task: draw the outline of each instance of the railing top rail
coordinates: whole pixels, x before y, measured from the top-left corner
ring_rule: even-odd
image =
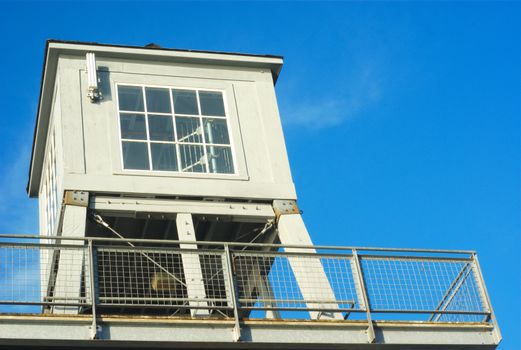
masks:
[[[289,245],[275,244],[257,243],[235,242],[211,241],[198,241],[197,245],[216,246],[243,247],[287,248],[298,249],[329,250],[344,251],[373,252],[391,252],[414,253],[445,254],[468,255],[473,255],[477,253],[472,250],[458,250],[436,249],[412,248],[369,247],[345,246],[313,245]],[[173,245],[184,244],[194,244],[194,241],[165,240],[159,239],[141,239],[127,238],[123,239],[119,238],[99,237],[78,237],[56,236],[35,235],[21,234],[0,234],[0,239],[35,239],[56,240],[79,241],[106,242],[108,243],[113,242],[123,243],[128,242],[136,243],[165,244]]]

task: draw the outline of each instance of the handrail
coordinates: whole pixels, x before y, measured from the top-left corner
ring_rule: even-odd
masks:
[[[196,243],[200,245],[219,246],[227,245],[230,247],[254,247],[277,248],[294,248],[320,250],[353,250],[369,252],[400,252],[446,254],[456,254],[469,255],[477,253],[473,250],[456,250],[440,249],[418,248],[403,248],[381,247],[336,246],[324,245],[290,245],[276,244],[258,243],[236,242],[214,241],[197,241]],[[56,236],[37,235],[15,234],[0,234],[0,239],[7,238],[56,240],[88,241],[99,242],[119,242],[152,243],[177,245],[180,244],[195,244],[191,241],[154,239],[147,239],[96,237],[78,237]]]
[[[308,314],[308,318],[319,321],[326,319],[343,320],[367,320],[369,342],[374,341],[373,321],[388,320],[436,322],[496,323],[475,253],[461,250],[370,248],[245,243],[239,242],[196,242],[203,245],[219,249],[195,249],[193,242],[169,240],[21,235],[5,235],[0,235],[0,264],[4,272],[0,278],[0,313],[12,312],[12,308],[38,306],[40,311],[52,315],[88,313],[92,316],[91,334],[94,339],[97,335],[99,317],[118,307],[131,314],[146,312],[150,314],[172,309],[172,314],[217,316],[234,319],[236,339],[240,339],[242,317],[270,317],[293,318],[293,313]],[[462,281],[461,272],[465,265],[468,272]],[[286,248],[299,248],[304,250],[287,252]],[[233,249],[238,247],[259,248],[247,250]],[[190,243],[190,248],[183,248],[182,243]],[[126,245],[128,241],[139,245]]]

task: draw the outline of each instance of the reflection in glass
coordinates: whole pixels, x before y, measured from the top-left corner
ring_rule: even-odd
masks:
[[[176,116],[176,125],[178,140],[180,142],[185,142],[202,143],[202,131],[200,126],[200,122],[199,118],[187,117],[180,117]]]
[[[148,115],[148,121],[150,140],[157,141],[174,141],[172,116]]]
[[[203,147],[195,145],[180,145],[181,171],[186,172],[206,172],[206,164]]]
[[[151,143],[152,165],[153,170],[172,171],[177,171],[177,158],[176,153],[175,144],[158,143]]]
[[[205,137],[207,143],[220,144],[230,144],[230,142],[227,128],[227,124],[225,119],[219,119],[203,118]]]
[[[144,112],[144,105],[142,89],[141,87],[131,86],[124,86],[118,85],[118,91],[119,109],[123,111],[135,111]]]
[[[127,169],[145,170],[149,170],[149,162],[147,144],[146,142],[131,142],[123,141],[122,143],[124,168]]]
[[[121,135],[122,139],[135,139],[146,140],[146,130],[145,119],[144,115],[124,113],[121,113],[120,117],[120,121]]]
[[[201,114],[209,116],[225,116],[225,111],[222,94],[221,92],[200,91],[199,95],[201,107]]]
[[[145,90],[146,96],[147,112],[166,113],[171,113],[170,94],[168,89],[160,88],[151,88],[147,87]]]
[[[231,147],[207,146],[207,153],[209,161],[209,169],[211,173],[232,174],[234,173],[233,160],[231,151]]]
[[[174,109],[176,114],[188,114],[197,115],[199,114],[198,110],[196,92],[191,90],[177,90],[172,90],[173,97]]]

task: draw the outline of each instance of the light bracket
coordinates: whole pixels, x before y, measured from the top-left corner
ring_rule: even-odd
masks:
[[[86,53],[87,75],[87,96],[92,103],[96,102],[102,99],[102,95],[98,87],[98,79],[97,74],[95,54],[91,52]]]

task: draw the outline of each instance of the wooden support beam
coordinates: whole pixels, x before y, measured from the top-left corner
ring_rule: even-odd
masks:
[[[289,256],[288,260],[301,291],[304,300],[324,300],[324,303],[307,303],[308,307],[313,308],[335,309],[339,307],[337,303],[330,303],[336,299],[334,294],[319,258],[312,256],[293,257]],[[301,245],[312,246],[313,244],[300,214],[286,214],[280,216],[278,223],[278,232],[280,241],[284,245]],[[341,312],[328,312],[310,311],[309,313],[312,319],[332,319],[341,320],[343,317]],[[285,248],[285,252],[293,252],[316,253],[315,249],[295,248]]]
[[[191,252],[181,254],[188,297],[188,298],[206,300],[206,295],[200,257],[198,254]],[[179,213],[176,218],[176,222],[179,240],[184,241],[191,241],[196,242],[195,231],[191,214],[187,213]],[[191,316],[205,316],[209,315],[209,310],[205,309],[190,309]],[[180,249],[197,249],[197,244],[181,244]],[[189,304],[195,306],[208,306],[207,302],[190,301]]]
[[[77,248],[73,247],[69,248],[67,246],[77,245],[83,243],[76,241],[64,240],[60,243],[64,245],[56,256],[58,266],[54,283],[53,301],[57,303],[66,302],[77,303],[81,295],[81,291],[82,281],[85,276],[85,260],[87,252],[86,248]],[[62,236],[71,237],[84,237],[86,223],[87,207],[74,205],[66,205],[63,213]],[[79,306],[54,306],[52,311],[53,313],[76,314],[79,312]],[[87,298],[91,298],[87,287]]]

